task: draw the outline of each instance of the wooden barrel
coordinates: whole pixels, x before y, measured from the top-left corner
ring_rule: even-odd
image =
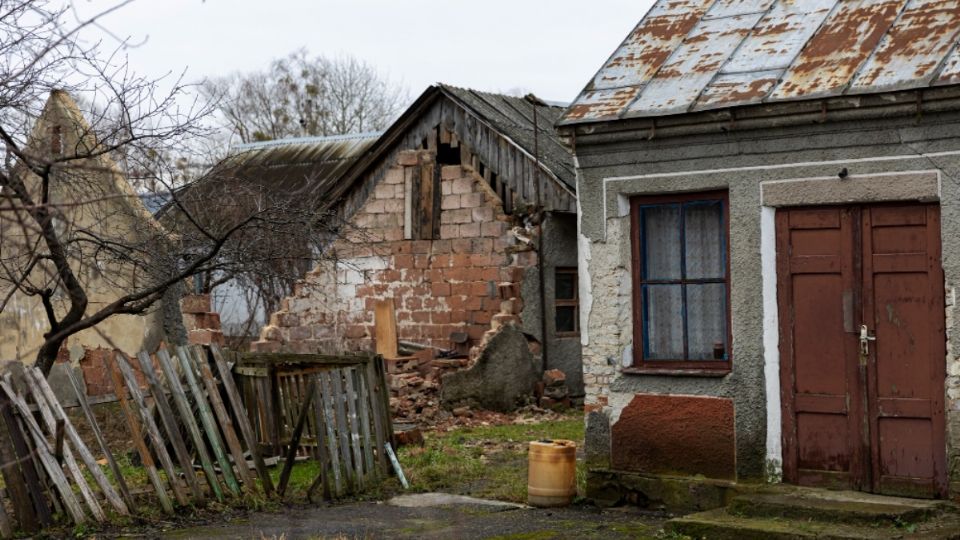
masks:
[[[531,442],[529,448],[528,499],[528,504],[539,507],[546,507],[565,506],[570,504],[576,494],[576,443],[569,440],[543,440]]]

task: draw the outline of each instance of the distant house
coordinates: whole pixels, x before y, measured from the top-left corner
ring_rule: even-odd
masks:
[[[326,247],[323,261],[308,273],[271,319],[253,348],[260,351],[374,351],[374,308],[378,300],[394,299],[399,340],[477,356],[492,335],[504,325],[514,325],[527,335],[536,353],[546,356],[543,367],[564,370],[572,395],[582,395],[576,265],[575,183],[572,156],[559,141],[553,127],[563,109],[532,98],[510,97],[439,85],[428,88],[341,176],[330,176],[328,183],[335,187],[322,203],[343,220],[342,234]]]
[[[102,243],[117,242],[134,245],[161,237],[158,224],[152,217],[117,165],[105,154],[82,160],[76,160],[69,171],[60,170],[52,176],[49,197],[55,214],[62,216],[62,239],[70,255],[71,266],[89,298],[87,315],[129,292],[138,279],[143,280],[143,270],[117,261],[108,254],[101,253],[89,238],[98,238]],[[69,337],[61,348],[59,361],[50,373],[54,388],[72,401],[73,390],[60,371],[66,369],[81,369],[91,394],[113,393],[103,369],[102,355],[117,350],[131,357],[142,350],[153,352],[164,342],[182,343],[187,335],[179,307],[177,291],[171,290],[170,294],[143,315],[113,315],[95,326]],[[29,364],[33,362],[50,326],[40,296],[25,294],[13,286],[8,273],[6,278],[0,282],[0,297],[9,298],[0,314],[0,362],[20,361]],[[65,91],[53,91],[34,127],[26,151],[36,156],[46,156],[52,160],[95,147],[95,135],[74,101]],[[0,245],[5,273],[31,255],[38,233],[19,219],[20,207],[4,198],[0,212]],[[30,278],[35,286],[47,286],[51,269],[42,263],[33,268]],[[52,307],[60,313],[66,310],[65,292],[57,286],[51,300]],[[40,191],[39,177],[21,170],[28,188]]]
[[[725,487],[767,479],[795,484],[927,497],[960,496],[960,364],[956,351],[955,288],[960,281],[960,177],[960,10],[955,2],[846,2],[837,0],[733,2],[659,0],[565,112],[559,130],[577,151],[580,206],[580,287],[590,495],[608,503],[640,492],[639,499],[678,505],[720,506]]]

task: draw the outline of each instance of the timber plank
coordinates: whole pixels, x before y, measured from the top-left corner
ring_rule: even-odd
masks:
[[[0,392],[0,415],[3,419],[3,428],[0,433],[0,469],[17,518],[22,529],[27,532],[33,532],[52,523],[52,517],[32,462],[29,458],[30,453],[19,425],[13,415],[12,404],[4,392]]]
[[[135,502],[127,484],[117,463],[103,436],[94,414],[86,398],[86,393],[74,374],[72,369],[67,369],[66,373],[71,385],[74,390],[81,408],[100,448],[105,457],[117,483],[117,486],[121,494],[129,512],[135,512]]]
[[[250,423],[250,419],[238,392],[231,373],[219,346],[212,344],[211,350],[222,381],[242,434],[252,458],[266,494],[270,495],[273,491],[273,483],[258,447],[257,441]]]
[[[357,386],[359,392],[357,399],[360,429],[360,434],[362,442],[365,473],[368,477],[378,478],[377,469],[375,465],[372,449],[373,440],[370,427],[369,401],[370,397],[365,381],[365,372],[361,370],[355,370],[354,373]]]
[[[200,502],[205,498],[193,468],[193,461],[182,437],[172,409],[166,395],[166,391],[161,385],[157,377],[153,363],[148,353],[142,351],[137,356],[142,371],[149,385],[158,412],[169,441],[172,445],[176,457],[186,482],[192,493],[195,501]],[[158,356],[166,351],[157,351]]]
[[[314,417],[316,433],[316,454],[317,458],[320,463],[320,473],[312,484],[308,490],[307,495],[308,500],[312,501],[312,496],[317,487],[322,484],[323,488],[323,497],[328,500],[332,498],[331,493],[330,478],[330,455],[326,444],[328,437],[325,436],[326,430],[326,426],[325,419],[319,374],[312,374],[312,378],[314,386],[313,392],[313,396]]]
[[[376,443],[375,449],[380,473],[382,475],[386,473],[388,465],[386,457],[383,450],[387,440],[386,425],[383,419],[383,409],[380,404],[380,394],[377,389],[379,385],[379,378],[374,364],[375,356],[365,367],[364,371],[370,402],[370,410],[374,425],[374,435]]]
[[[226,456],[216,423],[209,405],[197,381],[188,356],[189,352],[186,347],[178,347],[177,352],[181,367],[199,410],[201,422],[203,426],[217,461],[226,484],[235,497],[240,495],[240,489],[230,463]]]
[[[74,523],[81,524],[87,520],[80,503],[76,498],[59,463],[55,459],[39,425],[38,425],[25,401],[13,391],[12,387],[5,381],[0,381],[0,387],[18,410],[21,418],[27,426],[27,430],[35,443],[37,456],[58,493]]]
[[[62,421],[64,426],[66,435],[72,445],[108,501],[114,509],[122,515],[129,515],[129,510],[125,503],[106,477],[95,458],[82,440],[70,419],[66,414],[45,377],[39,369],[27,370],[28,380],[31,372],[44,398],[50,405],[55,418]]]
[[[334,497],[340,497],[343,492],[343,481],[342,476],[340,451],[335,426],[334,408],[331,394],[330,371],[325,371],[318,374],[320,385],[320,397],[322,397],[324,422],[327,438],[327,442],[330,459],[331,469],[334,479]]]
[[[364,470],[360,434],[358,423],[359,422],[356,403],[357,397],[353,381],[354,375],[354,368],[344,368],[343,371],[345,387],[344,397],[347,405],[347,413],[349,424],[349,434],[351,441],[351,446],[356,482],[359,488],[364,487]]]
[[[189,505],[189,500],[177,477],[176,470],[172,461],[158,427],[155,422],[130,365],[123,354],[118,354],[115,360],[115,364],[123,377],[130,395],[138,409],[145,431],[151,442],[152,447],[168,477],[168,482],[179,504],[185,506]]]
[[[100,522],[106,522],[106,516],[95,494],[87,482],[74,456],[69,444],[63,443],[62,452],[62,460],[78,488],[84,501],[95,519]],[[28,391],[37,407],[42,421],[47,428],[50,435],[54,435],[63,429],[55,417],[50,406],[38,387],[36,381],[31,377],[29,368],[24,373],[24,380],[27,384]],[[58,448],[54,448],[54,456],[59,462],[61,455]],[[11,378],[8,373],[4,378],[7,383],[11,385]],[[62,443],[62,438],[55,438],[55,442]]]
[[[286,490],[288,480],[296,459],[297,450],[300,440],[310,409],[313,393],[314,383],[312,380],[308,388],[308,392],[301,406],[294,430],[291,436],[285,462],[280,476],[277,490],[280,497],[282,499]]]
[[[200,347],[193,347],[193,357],[199,368],[201,378],[204,382],[210,402],[217,417],[223,434],[234,461],[234,468],[244,486],[248,489],[253,490],[254,481],[251,475],[232,421],[221,398],[216,380],[205,357],[207,353]]]
[[[156,355],[171,395],[190,436],[199,457],[206,481],[215,496],[219,501],[223,501],[223,493],[218,481],[216,473],[205,442],[194,417],[194,412],[190,406],[178,375],[167,350],[159,350]]]
[[[346,396],[343,390],[343,374],[340,369],[330,370],[331,392],[331,397],[334,401],[336,418],[336,426],[339,439],[344,473],[347,485],[350,490],[355,492],[357,488],[357,481],[352,472],[349,427],[346,414],[345,401]]]
[[[387,358],[396,358],[398,354],[397,329],[394,299],[390,298],[377,301],[375,307],[375,330],[376,352]]]

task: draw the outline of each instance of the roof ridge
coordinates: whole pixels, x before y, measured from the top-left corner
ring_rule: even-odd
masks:
[[[313,136],[295,137],[254,142],[244,143],[231,146],[231,151],[238,150],[246,150],[268,148],[280,146],[303,144],[312,144],[350,140],[374,139],[379,137],[384,133],[381,131],[324,136]]]

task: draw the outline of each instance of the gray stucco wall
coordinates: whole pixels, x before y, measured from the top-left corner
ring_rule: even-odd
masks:
[[[769,464],[775,476],[778,465],[778,437],[767,438],[767,402],[765,372],[778,367],[765,364],[764,326],[770,327],[769,312],[764,311],[761,235],[762,213],[761,182],[818,178],[831,183],[843,167],[860,182],[868,182],[871,175],[903,172],[932,171],[939,175],[944,267],[947,291],[947,423],[948,463],[954,494],[960,479],[960,367],[948,343],[958,329],[951,312],[953,285],[960,282],[960,253],[952,239],[960,237],[960,113],[952,112],[849,122],[838,122],[657,139],[619,137],[619,142],[597,142],[586,132],[576,139],[579,168],[578,194],[581,207],[580,267],[583,326],[588,330],[582,337],[587,406],[604,414],[590,414],[590,422],[614,422],[635,393],[661,393],[716,396],[733,399],[735,409],[737,474],[740,479],[763,477]],[[730,238],[731,310],[733,371],[721,378],[623,374],[619,368],[632,351],[632,294],[630,258],[629,197],[633,195],[712,190],[728,189],[730,205]],[[608,446],[587,440],[598,462],[609,462],[596,454],[610,451]],[[884,191],[865,189],[862,201],[885,200]],[[929,200],[929,186],[928,182],[917,193],[916,200]],[[896,198],[912,198],[910,188]]]
[[[581,349],[579,336],[557,336],[555,320],[555,270],[562,267],[577,268],[577,242],[576,215],[563,212],[547,212],[543,225],[544,292],[546,304],[546,330],[548,338],[546,345],[547,369],[558,369],[566,373],[566,383],[572,397],[584,397],[583,372],[581,358]],[[542,341],[542,312],[539,303],[539,270],[535,267],[531,267],[526,270],[522,283],[521,295],[524,300],[524,307],[521,315],[523,331]]]

